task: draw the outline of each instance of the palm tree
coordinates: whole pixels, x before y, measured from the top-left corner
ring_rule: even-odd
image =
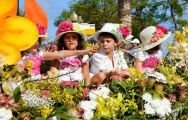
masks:
[[[132,0],[118,0],[119,10],[119,17],[120,21],[125,23],[126,24],[130,27],[131,27],[132,20],[131,13],[131,4]]]

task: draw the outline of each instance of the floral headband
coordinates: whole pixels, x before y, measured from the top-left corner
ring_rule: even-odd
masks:
[[[164,35],[168,33],[168,29],[160,25],[157,25],[156,30],[153,37],[152,38],[152,42],[157,42],[159,39],[164,37]]]
[[[42,25],[38,24],[36,24],[37,27],[39,31],[40,36],[41,35],[45,35],[46,34],[46,30]]]

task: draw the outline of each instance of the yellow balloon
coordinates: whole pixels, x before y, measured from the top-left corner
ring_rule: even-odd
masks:
[[[17,11],[18,4],[18,0],[0,0],[0,7],[1,5],[0,14],[0,19],[4,18],[8,16],[16,15]]]
[[[18,16],[12,16],[5,19],[1,20],[0,35],[0,42],[2,42],[8,45],[12,46],[16,49],[20,51],[26,50],[27,49],[31,47],[35,44],[38,39],[39,32],[36,26],[33,22],[26,18]]]
[[[11,65],[17,63],[21,57],[20,51],[11,46],[6,44],[1,44],[0,42],[0,57],[1,55],[0,62],[1,60],[2,64],[6,64]]]

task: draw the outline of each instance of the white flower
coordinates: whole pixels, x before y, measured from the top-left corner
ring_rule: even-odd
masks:
[[[105,85],[101,85],[95,90],[93,90],[89,92],[89,96],[90,100],[91,100],[95,101],[98,95],[99,96],[103,98],[107,98],[110,93],[110,89],[104,86]]]
[[[92,118],[94,114],[95,113],[91,110],[87,110],[89,111],[84,111],[84,115],[83,116],[84,120],[88,120],[92,119]]]
[[[160,108],[161,102],[161,100],[159,99],[155,99],[150,102],[152,107],[152,108],[157,109],[159,106]]]
[[[142,99],[148,102],[150,102],[152,99],[152,95],[149,93],[144,93],[144,96],[143,94]]]
[[[79,104],[80,106],[84,111],[93,110],[96,108],[97,104],[97,102],[93,101],[81,101]]]
[[[162,73],[151,71],[147,71],[146,73],[145,71],[147,79],[148,77],[152,77],[156,78],[156,79],[158,82],[167,83],[167,79],[166,78]]]
[[[152,106],[148,103],[144,105],[145,111],[146,114],[155,115],[155,109],[151,107]]]
[[[40,106],[44,107],[48,107],[53,106],[54,102],[54,101],[51,100],[51,98],[42,97],[38,96],[32,92],[28,90],[29,91],[27,91],[22,95],[22,99],[26,102],[28,106],[33,107],[39,107],[37,106],[42,107]]]
[[[11,120],[12,116],[13,118],[12,111],[9,109],[7,109],[3,107],[4,108],[0,108],[0,120]]]

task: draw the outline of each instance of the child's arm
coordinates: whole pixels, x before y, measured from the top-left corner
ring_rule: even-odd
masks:
[[[90,50],[80,50],[72,51],[66,50],[51,52],[43,52],[43,59],[46,60],[51,60],[56,59],[63,58],[76,55],[80,56],[81,55],[89,54],[89,53],[93,51],[89,49]]]

